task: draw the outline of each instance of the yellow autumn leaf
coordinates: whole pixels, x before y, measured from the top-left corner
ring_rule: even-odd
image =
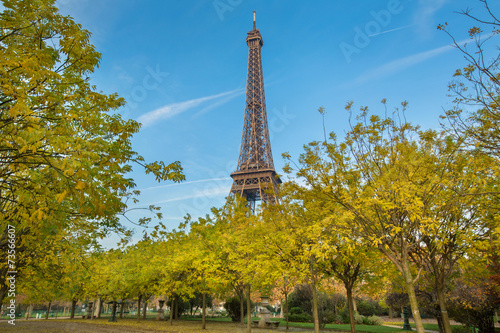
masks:
[[[57,197],[58,204],[59,203],[61,203],[64,199],[66,196],[68,191],[66,189],[64,192],[60,193]]]

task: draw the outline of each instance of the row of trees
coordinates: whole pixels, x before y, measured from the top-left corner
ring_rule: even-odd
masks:
[[[8,290],[7,273],[14,264],[18,274],[16,292],[25,294],[27,302],[87,299],[115,300],[136,299],[139,305],[151,295],[162,295],[173,301],[203,294],[203,328],[205,324],[206,295],[236,294],[241,303],[246,302],[248,328],[251,332],[251,299],[257,292],[282,298],[288,313],[287,299],[296,284],[307,284],[311,287],[312,309],[316,333],[324,320],[318,305],[318,291],[329,288],[333,280],[343,285],[347,299],[351,329],[355,333],[353,291],[360,290],[378,297],[398,280],[408,296],[418,333],[424,333],[419,311],[423,293],[428,295],[443,333],[451,333],[448,314],[461,308],[489,319],[499,303],[498,258],[500,245],[499,198],[499,92],[498,56],[488,63],[483,50],[485,46],[480,27],[469,30],[478,52],[460,48],[469,64],[456,73],[457,79],[449,88],[457,94],[456,108],[444,115],[444,130],[426,130],[405,121],[406,102],[390,113],[384,104],[385,115],[371,114],[365,106],[355,113],[352,102],[345,106],[352,120],[344,139],[332,134],[307,145],[298,159],[284,153],[289,180],[280,187],[280,202],[251,215],[242,198],[230,198],[223,208],[213,208],[210,215],[194,220],[188,215],[178,229],[167,232],[160,224],[139,243],[111,251],[100,251],[97,240],[115,231],[126,240],[131,234],[119,221],[138,196],[133,180],[125,177],[135,163],[160,180],[183,181],[181,164],[147,163],[131,148],[130,139],[140,126],[136,121],[125,121],[113,111],[125,103],[120,97],[96,92],[87,78],[97,66],[100,56],[88,41],[90,35],[70,18],[59,15],[53,1],[5,1],[0,20],[0,116],[0,251],[15,250],[9,260],[1,262],[0,303]],[[489,42],[498,34],[500,23],[483,0],[491,20],[477,19],[478,23],[493,27]],[[9,230],[15,228],[15,248],[9,246]],[[482,333],[491,330],[491,320],[479,325]],[[469,114],[462,110],[463,105],[480,105]],[[240,304],[240,318],[243,323],[245,306]],[[147,225],[149,217],[138,222]]]
[[[447,302],[456,305],[451,296],[456,295],[470,307],[475,306],[470,294],[471,285],[492,304],[483,317],[491,316],[500,299],[494,264],[498,266],[494,245],[497,240],[489,218],[489,207],[484,205],[483,186],[497,182],[476,159],[471,160],[469,151],[455,149],[453,157],[438,154],[455,146],[452,139],[421,132],[416,138],[425,137],[425,144],[403,144],[405,155],[369,164],[376,170],[388,170],[384,177],[377,176],[363,184],[350,178],[366,173],[351,170],[342,174],[346,181],[342,195],[350,199],[344,206],[332,199],[332,183],[339,173],[322,173],[336,152],[333,144],[313,143],[297,165],[304,172],[319,172],[312,179],[323,179],[329,185],[300,184],[296,181],[287,182],[281,188],[281,202],[262,210],[260,214],[250,215],[243,200],[233,200],[221,209],[213,209],[210,216],[193,220],[188,216],[178,229],[170,232],[159,230],[155,238],[149,237],[125,249],[88,253],[71,252],[69,257],[62,257],[60,266],[33,266],[32,276],[21,285],[21,292],[27,295],[27,302],[49,301],[53,299],[97,299],[116,300],[135,299],[140,309],[141,300],[154,295],[161,295],[171,300],[193,298],[196,294],[223,296],[234,292],[241,301],[250,302],[255,290],[283,300],[284,312],[288,313],[287,296],[297,284],[309,284],[312,295],[312,311],[317,332],[324,319],[318,306],[318,290],[327,290],[332,287],[332,280],[343,284],[347,296],[349,313],[354,333],[353,289],[380,297],[397,282],[404,286],[414,310],[413,316],[418,326],[419,302],[424,294],[429,295],[429,303],[440,310],[435,313],[444,332],[449,327]],[[450,197],[431,196],[434,187],[438,193],[449,193]],[[470,293],[468,298],[449,291],[454,289]],[[420,172],[403,168],[403,164],[419,168]],[[327,149],[332,153],[320,157],[319,153]],[[394,219],[396,214],[405,214],[408,218]],[[430,141],[438,146],[429,150]],[[354,200],[347,191],[357,194]],[[464,195],[463,188],[473,191]],[[416,161],[402,164],[397,161]],[[383,151],[382,146],[372,151]],[[238,316],[243,321],[245,314]],[[246,308],[241,304],[240,311]]]

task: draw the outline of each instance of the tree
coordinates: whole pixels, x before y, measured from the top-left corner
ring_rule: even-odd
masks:
[[[61,239],[53,237],[46,240],[46,246],[39,247],[41,252],[36,254],[35,258],[29,261],[24,268],[23,278],[19,284],[19,293],[27,296],[26,301],[31,303],[45,301],[49,302],[59,300],[68,300],[72,302],[71,315],[73,319],[76,303],[79,298],[85,297],[84,285],[89,279],[89,247],[80,243],[81,239],[71,237],[67,234]],[[43,257],[47,254],[42,251],[49,251],[50,254],[55,254],[51,261],[42,260],[38,261],[37,258]]]
[[[478,327],[480,333],[491,333],[495,332],[494,323],[494,317],[495,311],[500,307],[500,293],[494,289],[499,286],[494,284],[491,280],[478,278],[474,278],[471,282],[466,279],[460,279],[450,296],[450,316],[456,320],[470,327]]]
[[[464,57],[466,64],[463,68],[458,69],[454,75],[456,79],[450,83],[449,89],[454,97],[454,108],[446,112],[446,119],[449,124],[448,131],[455,135],[462,135],[468,139],[469,148],[479,150],[494,158],[493,163],[499,164],[500,150],[500,75],[499,67],[500,63],[500,54],[496,37],[500,34],[500,21],[497,14],[493,12],[487,0],[478,0],[484,10],[479,15],[470,8],[461,11],[460,14],[470,19],[474,25],[468,29],[469,39],[465,42],[459,42],[450,31],[451,27],[447,23],[439,25],[438,29],[444,31],[451,39],[454,46]],[[495,212],[499,209],[500,200],[498,182],[490,182],[491,186],[484,194],[489,202],[489,210],[491,215],[498,216]],[[491,229],[495,235],[496,243],[494,248],[498,248],[500,231],[500,221],[497,216],[492,219]],[[498,166],[494,171],[499,179]]]
[[[271,252],[270,258],[275,258],[272,262],[276,262],[267,270],[268,274],[273,271],[275,275],[275,281],[284,274],[295,279],[300,283],[310,284],[311,290],[311,303],[315,332],[319,332],[320,324],[317,289],[321,281],[325,276],[325,272],[321,269],[322,249],[322,227],[319,222],[324,216],[324,209],[319,202],[312,200],[310,192],[293,182],[287,182],[280,187],[280,203],[267,207],[262,213],[263,224],[262,228],[266,246]]]
[[[4,11],[0,13],[0,57],[2,61],[0,74],[0,251],[7,252],[7,230],[9,225],[16,230],[16,266],[21,275],[23,265],[37,252],[44,239],[61,233],[66,229],[87,234],[90,238],[103,237],[113,230],[129,237],[130,233],[120,222],[118,215],[126,213],[127,207],[124,199],[136,197],[140,193],[132,190],[136,184],[125,174],[132,170],[131,163],[142,165],[147,173],[154,173],[157,179],[179,181],[184,179],[179,161],[169,164],[161,162],[148,163],[131,148],[131,136],[139,130],[140,124],[133,120],[124,120],[115,111],[126,102],[116,94],[107,95],[97,91],[88,78],[99,64],[100,55],[89,42],[90,33],[68,17],[62,16],[54,5],[55,0],[27,1],[3,0]],[[0,304],[5,294],[6,261],[0,263]],[[146,223],[148,218],[139,222]]]
[[[262,230],[258,227],[259,223],[258,217],[251,213],[245,198],[234,196],[229,198],[224,208],[220,210],[212,210],[215,216],[217,232],[219,234],[218,243],[218,247],[215,251],[219,259],[218,266],[226,279],[236,292],[240,300],[240,312],[241,324],[244,325],[244,310],[246,307],[247,327],[247,332],[251,333],[251,293],[252,287],[258,288],[265,285],[267,281],[271,280],[262,272],[267,271],[263,266],[267,264],[262,258],[265,257],[266,248],[262,244],[263,239]],[[246,306],[242,303],[246,300]]]
[[[183,273],[182,275],[185,288],[185,294],[188,295],[192,313],[193,302],[196,302],[197,308],[201,306],[202,310],[202,329],[206,329],[206,316],[207,298],[211,304],[211,299],[207,295],[221,290],[221,279],[217,272],[219,268],[214,250],[218,241],[219,241],[214,224],[214,220],[209,216],[201,217],[196,221],[191,221],[189,214],[179,228],[184,231],[190,225],[189,231],[176,246],[180,253],[173,258],[177,263],[177,266],[182,267]]]
[[[390,307],[391,313],[394,308],[395,308],[399,311],[403,312],[402,311],[403,307],[407,305],[409,302],[408,296],[406,293],[396,292],[392,292],[388,293],[386,297],[386,304]]]
[[[289,273],[284,270],[279,269],[281,272],[281,277],[280,275],[274,284],[275,286],[273,293],[278,299],[284,299],[284,310],[282,309],[282,313],[284,313],[286,321],[286,330],[290,329],[289,328],[289,295],[294,289],[296,279],[292,275],[292,277],[287,274]],[[281,308],[283,306],[283,302],[281,302]]]
[[[307,145],[296,166],[297,175],[316,191],[323,194],[325,199],[338,204],[344,209],[346,216],[344,224],[346,228],[380,250],[398,269],[404,279],[418,333],[423,331],[414,287],[425,265],[447,272],[468,245],[475,240],[485,236],[484,221],[476,216],[475,209],[481,205],[477,201],[494,172],[487,168],[490,164],[479,154],[467,154],[463,151],[462,141],[453,139],[445,134],[422,130],[404,120],[405,102],[402,109],[394,111],[393,117],[368,116],[368,108],[363,107],[343,142],[339,144],[333,132],[328,143],[313,142]],[[443,279],[436,282],[437,293],[444,293]],[[446,305],[440,301],[440,306],[446,322]],[[351,113],[352,103],[348,103],[347,110]],[[287,170],[291,172],[292,168],[288,165]]]
[[[479,0],[485,10],[481,16],[473,15],[471,7],[464,10],[460,13],[471,19],[475,25],[468,30],[469,40],[464,43],[457,41],[450,32],[447,23],[439,25],[438,29],[448,34],[452,40],[452,44],[463,54],[466,64],[463,68],[457,70],[454,76],[456,80],[450,83],[449,88],[455,97],[455,108],[446,112],[452,130],[461,135],[464,134],[471,139],[472,146],[477,147],[489,154],[500,157],[500,74],[498,70],[500,63],[500,54],[498,50],[498,45],[489,46],[496,41],[495,37],[500,33],[500,21],[489,5],[487,0]],[[469,110],[472,105],[472,111],[464,116],[464,108]]]

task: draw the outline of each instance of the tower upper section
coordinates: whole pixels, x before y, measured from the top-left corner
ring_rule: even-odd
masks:
[[[259,30],[256,28],[254,11],[254,20],[253,29],[247,33],[246,41],[249,48],[247,79],[245,107],[245,113],[240,154],[237,167],[237,171],[266,169],[274,169],[273,161],[270,143],[265,98],[261,54],[261,49],[263,45],[263,40]]]

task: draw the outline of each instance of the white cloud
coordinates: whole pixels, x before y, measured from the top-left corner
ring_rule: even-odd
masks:
[[[445,5],[450,1],[448,0],[419,0],[418,4],[418,8],[414,15],[413,19],[414,23],[419,25],[418,33],[425,36],[430,34],[433,31],[435,31],[437,24],[434,20],[436,13]]]
[[[434,49],[422,52],[392,61],[371,70],[359,76],[355,79],[347,83],[346,86],[353,86],[364,83],[368,81],[393,74],[404,70],[407,68],[432,58],[455,48],[450,44],[443,46]],[[465,39],[456,43],[459,45],[463,45],[470,42],[470,39]],[[486,38],[491,35],[485,35],[480,38]]]
[[[446,45],[441,47],[409,56],[392,61],[369,71],[363,74],[352,81],[346,84],[348,86],[361,84],[371,80],[385,76],[387,76],[400,71],[441,54],[454,48],[450,45]]]
[[[218,100],[224,97],[226,102],[235,97],[242,94],[244,91],[242,88],[233,90],[214,95],[199,98],[177,103],[169,104],[152,111],[140,116],[137,120],[138,122],[142,123],[143,127],[146,127],[156,123],[161,120],[164,120],[176,115],[187,111],[194,108],[201,106],[210,101],[215,101],[216,106],[221,104]],[[210,108],[210,105],[204,107],[206,108]]]
[[[218,196],[222,194],[224,194],[228,195],[230,190],[231,186],[219,186],[219,187],[211,189],[206,189],[186,196],[167,199],[151,203],[148,205],[155,205],[165,203],[185,200],[202,197],[207,197]]]
[[[191,184],[196,183],[206,182],[215,181],[213,182],[220,181],[224,181],[232,179],[229,177],[225,177],[223,178],[218,178],[204,179],[198,180],[172,184],[156,186],[143,189],[139,190],[141,191],[155,189],[170,187],[175,186]]]
[[[414,24],[410,25],[408,25],[392,29],[384,31],[369,35],[367,36],[370,37],[377,36],[383,34],[391,32],[400,30],[414,26]]]

